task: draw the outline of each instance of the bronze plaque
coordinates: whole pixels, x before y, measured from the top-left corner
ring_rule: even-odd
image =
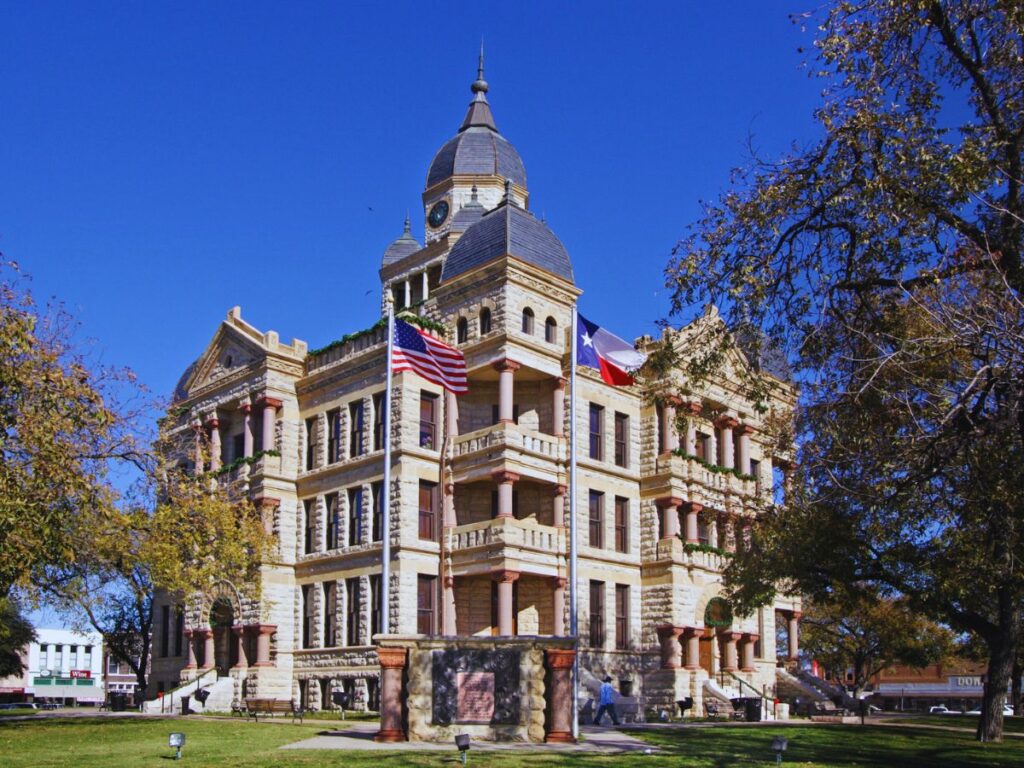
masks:
[[[490,723],[494,715],[495,703],[495,676],[493,672],[465,671],[457,673],[457,721],[467,723]]]

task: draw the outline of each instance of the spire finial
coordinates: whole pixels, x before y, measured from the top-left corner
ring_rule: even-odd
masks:
[[[404,234],[408,236],[411,234],[411,223],[410,218],[408,210],[405,218],[404,225]]]
[[[477,80],[470,86],[473,93],[486,93],[488,90],[488,84],[484,78],[484,52],[483,39],[481,39],[481,44],[478,62]]]
[[[473,184],[471,191],[471,201],[474,203],[478,202],[478,188],[476,184]]]

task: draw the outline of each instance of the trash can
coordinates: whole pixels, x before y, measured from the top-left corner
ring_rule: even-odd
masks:
[[[190,696],[185,695],[180,697],[181,707],[181,715],[187,715],[191,714],[190,705]]]
[[[126,693],[110,693],[110,711],[115,712],[122,712],[126,710]]]
[[[745,720],[748,722],[760,722],[762,719],[762,702],[761,698],[749,697],[744,701]]]

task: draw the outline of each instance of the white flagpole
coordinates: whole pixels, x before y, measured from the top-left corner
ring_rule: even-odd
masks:
[[[391,471],[391,415],[393,371],[392,362],[394,339],[394,322],[393,299],[390,289],[387,289],[385,300],[387,311],[386,383],[382,426],[384,433],[384,461],[382,498],[382,555],[380,600],[381,634],[390,634],[389,608],[390,602],[390,561],[391,557],[390,534],[390,519],[391,497],[390,479]]]
[[[579,691],[579,656],[577,574],[577,462],[576,435],[577,423],[576,404],[577,322],[577,308],[574,302],[572,309],[570,356],[570,427],[569,431],[570,449],[569,516],[569,535],[570,543],[569,562],[570,634],[575,638],[577,654],[574,658],[573,675],[572,720],[572,731],[574,739],[579,737],[578,707]]]

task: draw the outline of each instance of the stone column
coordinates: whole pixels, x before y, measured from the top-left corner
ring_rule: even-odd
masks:
[[[743,522],[740,529],[740,542],[743,551],[749,551],[752,541],[752,532],[753,522],[747,517]]]
[[[458,406],[458,400],[455,394],[445,389],[446,429],[449,439],[452,440],[459,435],[458,422],[458,417],[459,413]],[[365,410],[369,414],[369,407]]]
[[[695,456],[697,451],[696,440],[697,429],[695,419],[702,413],[702,406],[700,402],[690,401],[683,404],[689,415],[687,425],[684,448],[686,453],[691,456]]]
[[[258,404],[263,406],[262,421],[262,429],[261,450],[265,452],[274,449],[275,441],[275,428],[277,413],[283,404],[281,400],[264,396],[261,399]]]
[[[253,500],[259,509],[264,529],[268,535],[272,535],[274,531],[275,515],[281,503],[280,499],[266,496],[260,496]]]
[[[565,636],[564,618],[565,612],[565,588],[567,583],[567,579],[560,577],[554,577],[553,582],[553,635],[558,637]]]
[[[802,613],[798,611],[792,611],[788,618],[788,644],[789,660],[794,661],[798,660],[799,654],[799,623]]]
[[[215,415],[207,420],[206,425],[209,430],[210,458],[211,471],[216,471],[221,466],[222,462],[221,449],[222,451],[219,425],[219,421]]]
[[[751,473],[750,437],[756,431],[754,427],[745,424],[739,426],[738,457],[738,466],[740,473],[748,475]]]
[[[741,632],[727,631],[722,634],[724,642],[723,653],[723,664],[722,669],[725,671],[737,671],[738,667],[737,648],[737,642],[742,636]]]
[[[187,663],[185,668],[192,670],[197,669],[197,662],[193,637],[194,633],[192,629],[187,629],[183,632],[187,646]]]
[[[733,436],[733,429],[738,425],[738,421],[734,418],[730,416],[721,416],[715,423],[719,431],[719,450],[721,461],[721,466],[731,469],[735,466],[735,455]]]
[[[275,625],[257,624],[255,628],[258,633],[257,638],[257,649],[256,654],[257,658],[254,666],[259,667],[268,667],[273,665],[270,659],[271,641],[271,637],[278,627]]]
[[[680,401],[675,397],[667,397],[662,408],[662,422],[661,427],[663,439],[662,444],[664,453],[670,453],[678,449],[679,445],[676,421],[676,408]]]
[[[703,505],[696,502],[688,502],[687,505],[685,530],[686,542],[695,544],[699,544],[699,535],[698,516],[703,509]]]
[[[562,743],[575,743],[572,733],[572,700],[573,696],[571,674],[576,653],[574,649],[547,648],[545,654],[548,668],[551,673],[551,683],[549,699],[547,703],[551,714],[550,728],[545,740],[549,742]]]
[[[684,628],[670,625],[658,625],[656,629],[660,645],[662,669],[676,669],[682,667],[682,647],[680,643],[680,636],[684,633]]]
[[[499,470],[491,474],[498,487],[498,512],[497,517],[502,518],[510,518],[514,517],[513,504],[513,484],[519,480],[519,475],[515,473]]]
[[[712,512],[707,517],[707,526],[708,542],[711,546],[718,547],[720,546],[717,519],[717,513]]]
[[[429,296],[429,286],[428,271],[424,270],[422,274],[422,298],[425,302]]]
[[[493,364],[494,368],[499,372],[499,423],[510,424],[514,422],[513,398],[514,400],[513,382],[514,372],[521,367],[519,363],[506,358]]]
[[[204,443],[202,422],[196,420],[191,424],[195,434],[194,447],[194,453],[195,475],[198,476],[202,474],[204,470]]]
[[[408,278],[404,282],[404,301],[403,308],[407,308],[411,306],[411,282]]]
[[[454,592],[454,577],[450,575],[445,575],[443,583],[443,592],[442,599],[444,604],[442,634],[446,636],[453,636],[457,635],[456,611]]]
[[[754,653],[756,643],[760,636],[753,633],[747,633],[742,636],[743,642],[741,670],[745,672],[751,672],[755,671],[755,657]]]
[[[564,420],[564,407],[566,379],[562,377],[557,377],[554,379],[553,398],[553,417],[552,434],[556,437],[565,437]]]
[[[248,458],[254,455],[254,443],[252,425],[252,406],[247,398],[239,405],[239,410],[243,416],[243,455]]]
[[[702,628],[696,627],[687,627],[685,633],[687,647],[686,652],[686,668],[690,670],[696,670],[700,669],[700,639],[706,631]]]
[[[197,634],[204,639],[204,653],[203,670],[215,667],[215,653],[214,634],[213,629],[205,629],[197,630]]]
[[[735,517],[732,513],[725,513],[723,517],[724,519],[724,542],[723,540],[724,549],[729,552],[736,552]]]
[[[246,628],[241,625],[236,625],[232,627],[232,632],[236,635],[237,641],[237,661],[233,668],[236,669],[244,669],[248,667],[248,660],[246,654],[244,641]]]
[[[556,527],[565,527],[565,516],[564,512],[565,506],[565,497],[567,489],[565,485],[556,485],[553,490],[553,525]]]
[[[403,674],[406,663],[407,651],[403,648],[378,648],[377,652],[381,668],[380,707],[380,729],[373,739],[379,742],[398,742],[407,740],[402,721],[402,702]]]
[[[498,636],[514,636],[513,618],[513,585],[520,575],[518,571],[505,570],[497,573],[492,576],[497,582],[498,616]]]
[[[674,497],[664,497],[656,500],[655,503],[662,510],[661,540],[677,537],[680,531],[680,524],[678,510],[679,505],[683,503],[681,499]]]

